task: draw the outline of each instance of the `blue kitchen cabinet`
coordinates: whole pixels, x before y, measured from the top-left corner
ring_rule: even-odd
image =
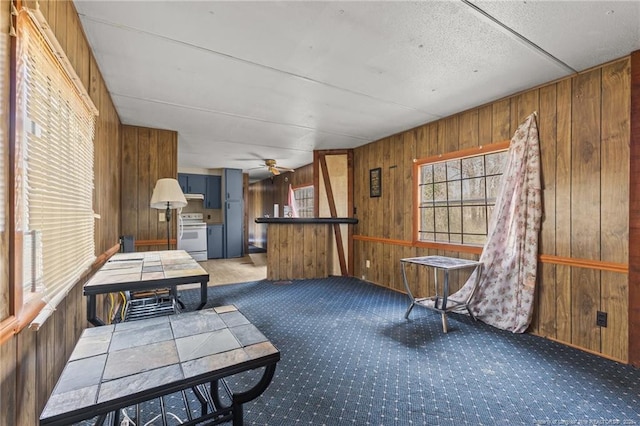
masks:
[[[243,253],[243,204],[241,200],[239,201],[226,201],[224,211],[224,233],[225,237],[224,241],[225,245],[225,250],[224,254],[225,258],[241,257]]]
[[[188,179],[188,189],[187,193],[194,194],[206,194],[206,175],[189,174]]]
[[[238,169],[223,169],[222,185],[224,204],[223,208],[224,224],[224,258],[242,257],[243,253],[244,241],[243,237],[244,233],[243,198],[243,177],[242,170]]]
[[[221,176],[208,175],[206,178],[206,189],[204,202],[207,209],[219,209],[222,207],[221,194]]]
[[[187,174],[179,173],[178,176],[178,181],[181,189],[183,193],[187,193],[188,185],[188,176]]]
[[[224,169],[224,192],[225,200],[234,200],[238,201],[243,199],[243,175],[241,169]]]
[[[224,257],[223,246],[224,248],[224,234],[223,230],[224,226],[221,224],[208,224],[207,227],[207,253],[209,259],[216,259]]]
[[[207,176],[203,175],[184,173],[180,173],[178,176],[178,181],[184,194],[206,194],[206,180]]]

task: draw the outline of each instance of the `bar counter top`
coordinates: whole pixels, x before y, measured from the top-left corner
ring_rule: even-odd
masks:
[[[341,217],[334,218],[330,217],[312,218],[297,218],[283,217],[273,218],[261,217],[255,219],[255,223],[278,224],[357,224],[359,219],[355,218]]]

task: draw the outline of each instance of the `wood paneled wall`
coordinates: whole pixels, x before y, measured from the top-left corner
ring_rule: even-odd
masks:
[[[628,287],[627,266],[628,256],[630,68],[629,57],[563,79],[363,146],[354,150],[354,202],[359,222],[354,231],[354,275],[395,290],[404,291],[399,264],[399,258],[432,254],[477,258],[477,254],[462,253],[413,247],[412,160],[510,139],[517,126],[530,114],[537,110],[542,160],[544,214],[541,233],[540,256],[535,316],[529,332],[624,362],[628,362]],[[382,167],[382,198],[369,198],[369,169]],[[608,328],[596,327],[596,311],[608,312]],[[417,292],[427,292],[428,278],[422,274]],[[459,276],[458,285],[466,278]]]
[[[150,207],[150,201],[156,181],[161,178],[177,178],[177,132],[132,126],[122,126],[122,183],[121,200],[122,234],[134,236],[137,246],[136,250],[166,250],[166,230],[167,222],[159,222],[159,214],[164,212]],[[172,211],[172,220],[170,224],[172,241],[176,239],[176,211]]]
[[[261,224],[267,228],[268,238],[267,251],[268,255],[267,274],[267,280],[287,280],[303,278],[324,278],[332,274],[331,255],[330,255],[333,230],[333,225],[325,224]]]
[[[247,220],[248,243],[262,248],[267,249],[267,224],[255,224],[255,218],[262,217],[266,215],[273,215],[273,205],[277,203],[281,206],[286,205],[288,197],[288,188],[290,183],[294,187],[313,184],[313,163],[299,168],[293,173],[289,172],[260,181],[249,184],[248,199],[245,204],[248,217]]]
[[[630,214],[629,223],[629,244],[630,248],[629,263],[629,347],[630,364],[640,367],[640,233],[640,50],[632,53],[630,58],[631,64],[631,105],[630,120],[631,124],[630,139],[630,189],[629,210]]]
[[[34,425],[38,423],[39,415],[63,368],[81,332],[86,326],[86,301],[82,293],[81,281],[72,290],[39,331],[25,329],[0,346],[0,425]],[[94,210],[101,217],[96,220],[95,234],[96,254],[100,254],[117,244],[120,225],[120,121],[82,29],[73,2],[64,0],[39,0],[39,6],[99,111],[96,124],[94,162],[95,177]],[[10,9],[10,2],[3,0],[0,4],[0,22],[5,23]],[[8,38],[1,38],[0,52],[9,52]],[[8,81],[6,69],[2,69],[4,81]],[[35,7],[35,1],[25,1],[27,5]],[[8,104],[3,92],[2,106]],[[2,33],[9,29],[3,25]]]

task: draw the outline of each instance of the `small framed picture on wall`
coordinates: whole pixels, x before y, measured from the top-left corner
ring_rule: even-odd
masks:
[[[370,169],[370,197],[380,197],[381,195],[382,184],[381,179],[382,178],[381,173],[381,168]]]

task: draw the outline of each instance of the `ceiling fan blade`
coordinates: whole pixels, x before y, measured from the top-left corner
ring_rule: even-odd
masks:
[[[280,170],[279,172],[278,168],[274,167],[269,167],[269,171],[274,175],[276,175],[276,176],[280,174]]]
[[[280,166],[274,166],[281,171],[288,172],[295,172],[295,170],[290,168]]]

